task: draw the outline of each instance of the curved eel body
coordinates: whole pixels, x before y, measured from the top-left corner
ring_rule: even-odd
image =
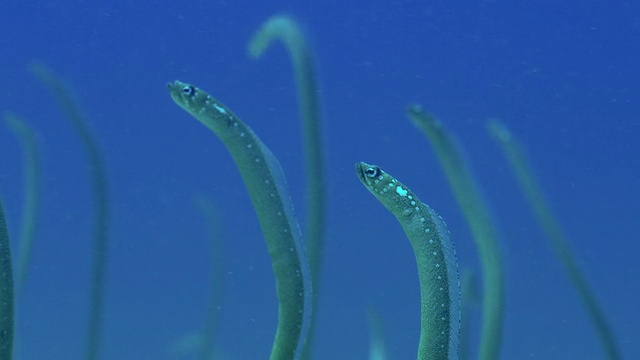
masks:
[[[9,236],[2,202],[0,198],[0,359],[13,359],[14,335],[14,286],[13,277]]]
[[[308,329],[311,309],[311,286],[308,263],[298,224],[294,217],[291,201],[287,191],[283,172],[276,158],[251,129],[228,108],[205,92],[191,85],[179,81],[175,81],[168,84],[171,96],[176,103],[214,132],[229,150],[239,169],[248,190],[261,225],[272,261],[279,303],[279,323],[270,359],[300,359]]]
[[[390,212],[394,214],[402,226],[413,248],[417,262],[421,293],[421,334],[418,355],[418,359],[430,359],[435,360],[458,359],[460,319],[460,287],[457,262],[455,250],[450,238],[450,234],[442,218],[426,204],[420,201],[410,189],[377,166],[361,162],[356,164],[356,172],[361,181],[370,191]]]
[[[482,317],[479,360],[492,360],[500,358],[504,322],[505,302],[506,297],[504,268],[496,226],[491,216],[491,212],[487,203],[484,198],[458,141],[447,130],[443,124],[419,105],[414,105],[407,108],[407,115],[417,127],[422,130],[432,145],[439,160],[456,199],[468,223],[479,254],[482,272],[483,295],[482,306]]]
[[[302,358],[306,360],[312,358],[314,336],[317,310],[320,294],[326,219],[327,215],[327,191],[328,187],[326,179],[325,162],[319,91],[312,50],[299,24],[291,17],[284,15],[276,15],[269,18],[252,37],[249,46],[249,54],[255,59],[260,58],[272,44],[280,40],[289,52],[295,75],[298,92],[298,101],[302,120],[305,160],[305,177],[307,186],[306,203],[306,225],[305,237],[308,253],[314,296],[311,323]]]

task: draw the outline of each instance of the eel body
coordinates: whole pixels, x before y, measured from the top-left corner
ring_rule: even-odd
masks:
[[[38,63],[32,65],[31,70],[34,74],[47,87],[57,99],[83,144],[88,158],[91,174],[93,204],[95,210],[94,243],[90,300],[89,321],[87,333],[87,341],[86,360],[99,360],[102,345],[104,325],[103,320],[106,297],[108,269],[110,207],[108,187],[108,178],[104,158],[98,142],[93,135],[88,119],[84,116],[79,103],[75,100],[71,88],[66,85],[65,81],[45,65]]]
[[[421,332],[418,359],[458,359],[460,319],[460,287],[457,262],[455,250],[450,238],[450,234],[442,218],[426,204],[420,201],[410,189],[376,165],[359,162],[356,166],[357,175],[370,192],[398,219],[411,243],[417,260],[421,293]]]
[[[302,122],[305,160],[306,200],[306,227],[305,235],[314,293],[312,315],[308,337],[305,344],[305,350],[302,358],[306,360],[312,358],[314,335],[316,324],[315,318],[319,302],[320,294],[326,219],[327,215],[327,188],[325,158],[324,152],[319,90],[311,47],[300,25],[291,17],[284,15],[276,15],[269,18],[252,37],[249,46],[250,56],[257,59],[262,56],[271,45],[277,41],[281,41],[289,53],[295,74],[298,91],[298,100]]]
[[[494,360],[500,358],[504,321],[506,290],[505,273],[496,225],[491,216],[491,212],[478,184],[464,155],[463,149],[456,139],[444,126],[441,122],[419,105],[414,105],[407,108],[407,113],[412,122],[424,133],[432,145],[439,160],[456,199],[468,223],[479,254],[482,272],[483,295],[482,306],[482,317],[479,360]]]
[[[239,169],[248,190],[261,225],[272,261],[279,303],[279,323],[270,359],[300,359],[309,325],[311,306],[311,284],[308,263],[298,224],[294,217],[292,203],[287,191],[284,174],[276,158],[251,129],[227,107],[202,90],[191,85],[176,80],[167,85],[174,101],[216,134],[228,149]]]
[[[525,153],[524,146],[515,138],[507,127],[497,120],[492,120],[487,125],[492,136],[499,145],[520,185],[535,216],[547,235],[551,246],[562,263],[592,318],[608,359],[615,360],[621,359],[622,357],[615,335],[604,310],[580,266],[580,262],[572,250],[570,242],[547,200],[542,188],[534,176],[534,172]]]
[[[3,205],[0,198],[0,360],[9,360],[13,359],[14,338],[14,285],[9,236]]]

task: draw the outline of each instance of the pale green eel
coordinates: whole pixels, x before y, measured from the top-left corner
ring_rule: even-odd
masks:
[[[505,288],[504,273],[500,248],[495,227],[491,218],[490,213],[464,157],[460,146],[439,121],[419,106],[410,106],[408,110],[408,115],[415,125],[423,131],[432,144],[441,163],[453,192],[470,227],[479,252],[482,268],[483,293],[481,341],[480,352],[478,358],[482,360],[492,360],[499,359],[502,339],[502,332],[504,320]]]
[[[33,245],[36,233],[40,204],[40,191],[41,165],[39,149],[35,132],[31,126],[23,119],[13,114],[5,114],[5,121],[8,126],[16,135],[19,139],[23,150],[24,166],[24,205],[21,228],[20,232],[21,236],[19,250],[19,259],[17,265],[16,298],[21,294],[27,280],[31,264]]]
[[[60,77],[47,67],[37,63],[32,65],[31,71],[47,86],[57,98],[84,145],[91,168],[91,177],[92,181],[95,212],[94,255],[93,270],[90,294],[90,309],[87,339],[86,360],[95,360],[99,358],[102,341],[103,323],[103,312],[106,295],[107,265],[109,242],[109,202],[106,170],[101,151],[91,132],[89,123],[83,114],[71,91]]]
[[[608,358],[613,360],[622,358],[615,337],[604,312],[580,267],[563,230],[545,199],[544,193],[534,176],[521,144],[502,123],[496,120],[488,122],[488,128],[494,139],[498,142],[514,173],[538,221],[548,236],[551,245],[565,267],[572,281],[594,322]]]
[[[305,158],[305,173],[307,186],[306,209],[307,216],[306,239],[314,293],[312,316],[308,337],[306,341],[303,359],[311,359],[313,335],[315,327],[314,319],[317,312],[322,269],[322,259],[326,217],[326,189],[324,152],[323,147],[319,97],[312,51],[299,25],[290,17],[283,15],[277,15],[269,18],[253,36],[249,45],[249,51],[252,57],[257,58],[261,56],[275,40],[281,40],[284,44],[289,53],[295,73],[298,90],[298,98],[303,124],[303,130]]]
[[[460,360],[468,360],[472,359],[471,345],[472,327],[472,313],[480,302],[481,297],[479,293],[479,289],[476,286],[474,277],[472,273],[468,268],[461,274],[461,317],[460,340]]]
[[[413,248],[417,262],[421,293],[421,334],[417,359],[428,360],[458,359],[460,320],[460,286],[456,253],[447,228],[441,217],[426,204],[420,201],[410,189],[376,165],[360,162],[356,164],[356,173],[363,183],[390,212],[394,214],[402,226]]]
[[[207,308],[208,312],[202,332],[203,342],[199,352],[199,360],[209,360],[221,357],[214,351],[218,337],[216,336],[219,325],[220,311],[223,302],[224,262],[225,255],[223,251],[224,244],[223,237],[223,219],[212,199],[204,195],[200,195],[193,199],[203,215],[208,229],[210,240],[210,245],[212,250],[211,259],[212,267],[210,285],[210,295]]]
[[[260,222],[271,258],[276,280],[276,288],[279,301],[279,321],[271,355],[271,360],[300,359],[308,329],[311,310],[312,293],[308,263],[298,224],[294,217],[291,201],[287,191],[284,175],[278,161],[252,130],[227,107],[203,91],[191,85],[177,81],[168,84],[171,96],[176,103],[214,132],[226,146],[234,159],[244,180]]]
[[[389,358],[387,354],[386,338],[383,320],[380,313],[376,308],[370,307],[368,313],[370,339],[369,340],[369,355],[368,360],[386,360]]]
[[[13,360],[14,328],[14,289],[9,236],[2,202],[0,199],[0,360]]]

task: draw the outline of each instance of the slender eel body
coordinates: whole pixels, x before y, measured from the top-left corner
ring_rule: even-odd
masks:
[[[17,265],[17,272],[15,288],[16,292],[16,298],[18,298],[24,288],[31,266],[33,246],[37,231],[37,222],[39,213],[41,198],[40,184],[41,182],[41,164],[39,148],[37,138],[35,132],[27,121],[13,114],[5,114],[5,121],[9,127],[19,138],[24,152],[24,207],[22,219],[19,258]]]
[[[488,123],[488,128],[493,138],[497,141],[521,187],[534,214],[549,238],[550,244],[563,264],[587,309],[591,316],[605,350],[608,359],[615,360],[622,358],[615,336],[604,311],[596,295],[579,265],[579,261],[574,254],[569,240],[547,201],[542,188],[535,178],[534,173],[526,156],[524,148],[521,144],[502,123],[495,120]]]
[[[2,202],[0,199],[0,360],[13,360],[14,331],[14,288],[9,236]]]
[[[458,359],[460,319],[460,287],[456,254],[446,225],[439,215],[427,205],[421,202],[411,190],[377,166],[361,162],[356,164],[357,175],[363,183],[390,212],[394,214],[402,226],[413,248],[417,262],[421,292],[421,332],[418,359],[426,360]]]
[[[289,53],[295,73],[298,90],[298,100],[303,123],[303,132],[305,159],[305,172],[307,187],[306,205],[307,223],[305,236],[307,246],[314,294],[312,317],[303,359],[310,359],[311,357],[317,310],[322,270],[322,259],[326,217],[326,198],[327,186],[325,176],[325,164],[323,147],[319,92],[317,83],[312,51],[300,26],[292,18],[282,15],[277,15],[268,19],[253,36],[250,42],[249,50],[252,57],[258,58],[277,40],[282,41]]]
[[[300,358],[308,329],[311,306],[311,286],[308,263],[298,224],[294,218],[291,201],[287,191],[283,172],[277,160],[267,147],[261,142],[254,132],[227,107],[203,91],[191,85],[177,81],[168,84],[171,95],[175,102],[214,132],[226,146],[236,163],[247,187],[263,231],[271,258],[276,280],[277,293],[279,301],[279,323],[271,355],[272,360]]]
[[[217,335],[220,319],[220,309],[223,303],[224,269],[225,262],[223,249],[224,245],[222,230],[223,226],[223,218],[212,200],[205,196],[201,195],[194,199],[197,205],[205,217],[211,240],[212,258],[212,264],[210,286],[210,295],[208,303],[208,314],[204,324],[202,333],[203,341],[199,350],[199,360],[209,360],[221,357],[215,353],[215,347],[219,338]]]
[[[87,341],[86,360],[97,360],[100,356],[100,351],[102,346],[103,318],[106,297],[107,275],[107,265],[109,245],[109,229],[110,209],[106,168],[101,150],[93,135],[88,121],[82,112],[79,105],[72,95],[72,91],[65,83],[62,78],[58,77],[52,70],[41,64],[34,64],[31,71],[48,87],[59,102],[83,144],[89,160],[93,190],[95,214],[93,274],[91,279],[89,323],[87,333]]]
[[[407,112],[409,117],[416,126],[423,131],[431,143],[442,166],[452,190],[469,225],[480,256],[482,271],[483,294],[481,336],[480,352],[478,358],[482,360],[494,360],[500,357],[504,319],[505,297],[505,278],[502,257],[496,227],[490,215],[491,211],[484,199],[471,170],[463,154],[462,148],[455,139],[437,119],[426,111],[420,106],[410,106]]]

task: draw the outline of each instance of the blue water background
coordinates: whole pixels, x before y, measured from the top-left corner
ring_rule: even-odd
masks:
[[[369,342],[368,307],[378,308],[385,323],[390,359],[415,359],[419,334],[419,292],[413,253],[397,221],[366,191],[354,174],[356,160],[379,164],[411,188],[446,219],[458,250],[461,268],[471,269],[479,276],[477,254],[469,231],[428,142],[403,113],[407,105],[418,101],[431,110],[460,141],[499,226],[507,276],[507,298],[502,359],[604,359],[590,318],[526,204],[504,158],[485,130],[486,120],[499,117],[523,142],[541,183],[609,319],[626,358],[639,357],[640,310],[640,269],[637,225],[640,212],[639,118],[640,112],[640,5],[632,2],[568,1],[507,2],[339,1],[304,2],[282,1],[110,1],[4,1],[0,5],[0,109],[24,115],[38,132],[43,154],[43,203],[31,277],[17,310],[17,359],[81,359],[85,351],[89,282],[91,278],[93,209],[88,160],[81,142],[53,96],[27,70],[34,59],[46,63],[71,84],[105,156],[112,202],[103,359],[190,359],[196,355],[178,356],[171,348],[188,334],[201,330],[207,313],[212,254],[205,221],[192,199],[204,193],[216,202],[224,222],[224,300],[219,306],[221,320],[216,343],[227,359],[267,359],[277,320],[277,306],[270,260],[246,190],[232,159],[216,136],[173,103],[164,84],[177,78],[198,85],[225,103],[255,130],[282,163],[299,218],[305,223],[304,161],[295,85],[287,53],[277,45],[258,61],[248,59],[246,45],[252,33],[271,15],[283,12],[295,16],[303,25],[315,50],[323,109],[329,201],[324,273],[316,342],[316,359],[365,359]],[[16,255],[23,196],[21,145],[8,129],[0,125],[0,184]],[[477,349],[480,314],[474,314],[473,349]]]

